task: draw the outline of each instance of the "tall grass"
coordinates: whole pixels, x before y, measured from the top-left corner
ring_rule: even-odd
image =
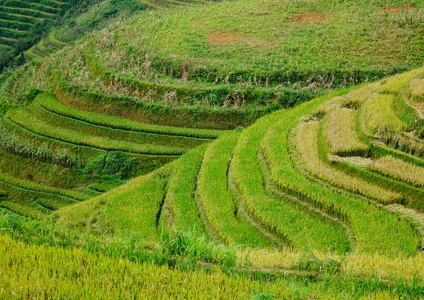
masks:
[[[411,80],[415,77],[424,72],[424,69],[420,68],[421,69],[416,69],[409,72],[402,73],[382,80],[382,84],[380,88],[378,90],[379,93],[387,93],[396,95],[396,94],[400,93],[403,87]]]
[[[61,150],[55,151],[51,149],[46,146],[38,146],[26,141],[23,141],[16,136],[7,131],[4,127],[0,127],[0,143],[3,148],[8,151],[21,156],[28,157],[34,160],[39,161],[43,161],[61,165],[65,167],[76,168],[80,168],[83,164],[77,157],[66,150]]]
[[[0,181],[1,181],[15,187],[26,190],[40,192],[50,194],[59,195],[73,199],[80,200],[80,201],[85,200],[89,197],[80,192],[69,190],[52,187],[38,184],[34,182],[26,180],[19,179],[0,172]]]
[[[424,100],[424,79],[422,78],[415,78],[411,80],[409,84],[409,93],[411,97],[411,101],[412,100],[415,102],[423,102]]]

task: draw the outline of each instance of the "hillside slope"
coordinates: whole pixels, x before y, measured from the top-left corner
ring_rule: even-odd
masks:
[[[221,287],[222,298],[271,299],[343,299],[419,299],[424,297],[424,72],[422,65],[422,43],[423,5],[420,1],[373,3],[344,1],[335,6],[323,1],[307,2],[249,0],[203,4],[190,1],[147,2],[158,9],[112,25],[10,72],[0,87],[0,251],[7,259],[0,264],[0,297],[36,297],[103,298],[110,291],[125,298],[154,293],[160,298],[176,297],[176,292],[195,298],[214,298]],[[66,32],[58,30],[56,34],[66,41]],[[194,292],[189,288],[197,282],[199,286]],[[77,27],[88,24],[76,19]],[[72,265],[59,262],[76,260]]]
[[[419,115],[410,98],[411,85],[424,74],[422,68],[374,83],[329,94],[289,110],[281,110],[260,119],[245,130],[224,134],[213,142],[190,150],[179,159],[149,174],[132,180],[118,188],[84,202],[59,209],[52,218],[58,228],[36,238],[49,244],[78,245],[89,252],[98,251],[144,261],[171,262],[157,256],[166,253],[206,262],[223,263],[217,251],[212,257],[208,251],[228,248],[231,252],[235,244],[240,245],[235,262],[224,268],[256,272],[287,272],[304,276],[303,270],[315,270],[307,275],[316,278],[318,284],[331,285],[332,291],[324,291],[322,286],[314,286],[319,295],[327,297],[350,296],[363,296],[367,299],[382,299],[395,298],[401,295],[419,299],[424,291],[420,280],[424,275],[422,248],[424,244],[422,175],[424,168],[422,141],[415,134],[420,130]],[[24,225],[22,233],[12,230],[7,213],[2,219],[3,228],[18,239],[31,241],[31,231],[41,225]],[[363,288],[360,293],[340,291],[344,285],[361,286],[360,277],[370,281],[377,274],[383,283],[377,284],[376,289]],[[320,274],[340,261],[337,273],[330,273],[321,279]],[[215,243],[201,249],[205,239]],[[175,236],[181,242],[168,242],[169,236]],[[282,277],[283,285],[286,280],[300,284],[298,280]],[[313,290],[305,289],[305,295],[314,295]],[[34,291],[30,288],[27,293],[34,296]],[[89,245],[84,243],[88,237],[91,241]],[[309,250],[301,250],[309,243]],[[106,263],[107,257],[99,260]],[[3,197],[9,197],[6,190]]]

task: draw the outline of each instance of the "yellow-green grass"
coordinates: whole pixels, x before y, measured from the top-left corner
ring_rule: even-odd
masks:
[[[51,94],[41,94],[37,96],[37,103],[46,109],[57,114],[96,125],[113,128],[116,129],[165,135],[174,136],[199,138],[202,139],[211,139],[219,137],[225,131],[217,130],[207,130],[191,128],[164,126],[153,125],[140,123],[122,118],[114,116],[75,109],[64,104],[59,101]]]
[[[2,19],[21,21],[29,23],[36,23],[36,21],[37,19],[31,16],[27,16],[22,14],[6,12],[8,11],[0,7],[0,18]]]
[[[171,156],[180,155],[185,152],[185,148],[167,146],[144,144],[139,144],[131,142],[116,140],[83,133],[65,128],[52,125],[36,117],[33,113],[26,109],[9,110],[6,115],[7,119],[35,134],[57,140],[82,146],[86,146],[103,150],[112,151],[120,151],[138,154],[159,155],[166,155]]]
[[[401,205],[395,204],[387,207],[387,209],[392,210],[393,210],[399,213],[400,217],[408,217],[415,221],[418,226],[416,229],[421,231],[421,236],[422,234],[424,238],[424,213],[415,210]]]
[[[391,156],[385,156],[378,159],[367,165],[368,169],[372,170],[409,183],[415,185],[420,186],[424,186],[424,168],[412,164],[404,161],[400,159],[395,158]]]
[[[25,51],[24,50],[25,57],[26,55],[29,59],[36,58],[40,58],[40,56],[38,54],[34,53],[34,51],[37,46],[38,45],[33,45],[32,47]]]
[[[299,154],[302,163],[308,172],[330,183],[364,195],[379,200],[384,203],[392,203],[400,199],[400,195],[375,185],[367,183],[366,181],[349,175],[335,168],[328,165],[320,159],[319,148],[319,134],[321,123],[319,122],[306,122],[304,123],[300,123],[296,131],[295,143],[296,145],[296,150]]]
[[[301,276],[298,282],[295,277],[276,276],[275,280],[262,280],[256,277],[241,274],[224,272],[218,269],[210,271],[194,270],[183,270],[147,263],[136,263],[123,259],[116,259],[99,253],[93,254],[77,248],[65,249],[40,245],[30,245],[16,241],[8,236],[1,235],[0,240],[0,251],[3,255],[0,264],[0,278],[3,289],[0,289],[0,296],[5,299],[23,299],[61,296],[70,298],[101,299],[120,297],[135,298],[176,299],[182,297],[186,299],[253,299],[270,295],[283,299],[289,299],[301,291],[303,296],[321,299],[337,299],[348,296],[358,296],[354,299],[399,299],[395,291],[392,295],[389,290],[379,290],[370,291],[361,288],[361,284],[347,283],[348,277],[341,279],[346,283],[340,285],[337,275],[329,277],[323,281],[319,278],[311,280]],[[350,274],[359,278],[373,278],[377,275],[381,280],[395,283],[399,280],[412,280],[423,275],[423,256],[404,259],[387,258],[368,255],[352,255],[342,263],[342,274]],[[290,251],[250,250],[248,256],[265,270],[279,272],[279,268],[286,269],[286,265],[293,266],[299,259],[301,254]],[[417,290],[417,295],[408,293],[409,297],[416,298],[421,294]],[[304,287],[304,280],[308,280],[308,288]],[[331,255],[332,258],[340,260],[339,256]],[[115,282],[119,277],[119,285]],[[318,253],[319,258],[325,257]]]
[[[31,189],[30,182],[26,186],[22,184],[18,185],[10,179],[8,182],[0,180],[0,188],[5,191],[8,195],[0,197],[0,202],[3,202],[2,206],[20,215],[31,218],[39,218],[47,214],[51,213],[51,211],[69,205],[81,202],[72,198],[49,192]],[[81,195],[88,199],[88,196],[81,193]]]
[[[8,49],[12,48],[12,47],[8,45],[0,44],[1,49],[2,48],[6,48]]]
[[[30,8],[19,7],[5,6],[1,6],[8,11],[15,11],[18,13],[22,13],[28,12],[29,14],[33,14],[43,18],[47,16],[48,17],[54,16],[54,14],[39,10]]]
[[[21,156],[16,152],[20,151],[24,152],[22,149],[17,147],[13,152],[10,148],[0,149],[0,170],[4,173],[17,178],[30,180],[38,184],[52,186],[64,189],[74,189],[80,187],[81,183],[84,182],[83,175],[77,170],[63,167],[55,162],[51,163],[51,161],[45,162],[37,160],[36,154],[41,153],[41,151],[35,152],[39,149],[35,148],[33,153],[29,152]]]
[[[125,189],[120,189],[121,193],[118,194],[111,191],[113,198],[107,193],[103,196],[101,201],[105,201],[105,207],[101,219],[105,221],[115,234],[120,235],[130,234],[134,232],[138,233],[141,239],[150,240],[158,240],[160,231],[159,225],[159,219],[165,198],[167,184],[173,168],[172,163],[156,171],[145,176],[134,179],[125,185]]]
[[[392,282],[400,282],[402,281],[413,282],[414,278],[424,278],[424,253],[422,252],[415,256],[411,257],[398,257],[382,256],[374,254],[364,253],[351,253],[342,257],[333,253],[317,252],[313,253],[320,259],[329,257],[338,261],[342,262],[342,274],[350,274],[358,278],[369,278],[373,276],[377,276],[382,280],[388,280]],[[254,249],[239,253],[240,258],[247,256],[258,266],[269,269],[292,269],[295,262],[299,261],[302,252],[298,252],[288,249],[277,250],[261,249]]]
[[[2,285],[0,296],[3,299],[53,298],[60,297],[71,299],[116,299],[120,298],[161,299],[229,299],[246,298],[253,294],[265,292],[272,293],[279,297],[287,296],[291,291],[287,282],[278,281],[273,282],[256,281],[245,276],[229,276],[219,271],[210,273],[199,271],[189,271],[173,270],[166,266],[157,266],[148,263],[140,264],[124,260],[118,260],[99,254],[90,254],[79,249],[64,249],[19,243],[6,236],[0,236],[0,252],[2,256],[0,263],[0,281]]]
[[[204,224],[200,217],[200,213],[196,203],[195,194],[197,178],[207,145],[204,145],[191,150],[174,162],[174,169],[171,175],[168,186],[161,219],[161,225],[168,228],[171,231],[194,232],[198,235],[204,234]]]
[[[387,132],[401,132],[407,130],[407,125],[398,118],[395,113],[393,104],[394,102],[395,96],[390,94],[377,94],[369,99],[364,105],[362,113],[364,114],[367,130],[372,134],[379,134]]]
[[[88,196],[82,193],[75,191],[57,188],[52,187],[38,184],[34,182],[26,180],[19,179],[0,172],[0,181],[8,184],[12,186],[26,190],[40,192],[50,194],[58,195],[82,201],[83,200],[87,200]]]
[[[60,201],[57,201],[57,199],[45,198],[39,198],[35,200],[38,204],[48,209],[53,210],[57,210],[70,205],[78,203],[76,201],[72,201],[65,198],[60,199]]]
[[[424,78],[415,78],[411,80],[409,84],[409,93],[412,101],[415,102],[424,102]]]
[[[97,136],[101,136],[113,139],[143,144],[142,143],[168,146],[185,147],[189,148],[197,146],[210,140],[184,136],[160,134],[143,131],[137,131],[124,128],[118,128],[111,126],[93,124],[87,120],[81,120],[61,114],[59,114],[47,108],[47,109],[39,103],[40,95],[31,105],[32,112],[39,118],[50,124],[60,127],[64,127],[70,129]],[[142,125],[134,121],[135,125]]]
[[[0,39],[1,39],[11,42],[16,42],[19,40],[15,38],[3,37],[4,36],[0,37]]]
[[[55,11],[60,10],[59,8],[50,6],[45,4],[33,2],[34,3],[30,3],[31,5],[32,6],[40,8],[38,9],[41,10],[51,10]]]
[[[297,206],[291,204],[291,201],[283,198],[281,199],[268,196],[264,186],[264,182],[260,164],[258,160],[258,152],[261,141],[269,128],[284,115],[284,111],[280,111],[265,117],[261,118],[253,125],[242,132],[234,152],[234,156],[232,162],[232,177],[245,204],[250,214],[257,220],[272,232],[288,241],[288,243],[295,247],[301,247],[306,244],[312,245],[313,249],[324,251],[345,252],[348,248],[348,239],[343,229],[320,218],[316,218]],[[313,232],[308,228],[316,228]]]
[[[159,219],[166,193],[166,186],[174,166],[173,164],[169,164],[147,175],[138,177],[121,186],[94,198],[78,204],[58,210],[55,215],[59,225],[80,229],[90,225],[89,220],[98,216],[102,223],[107,225],[109,229],[115,234],[119,236],[124,235],[128,235],[135,232],[144,240],[157,240],[159,236]]]
[[[48,39],[50,43],[56,46],[64,46],[67,44],[57,39],[57,30],[54,30],[49,34]]]
[[[356,237],[356,252],[361,253],[402,256],[416,253],[421,240],[415,234],[407,222],[401,221],[395,216],[378,209],[367,201],[338,192],[331,188],[311,181],[300,173],[293,165],[292,157],[288,150],[291,143],[288,138],[289,134],[297,124],[300,117],[310,114],[317,107],[324,102],[349,91],[345,90],[331,94],[303,104],[293,109],[276,113],[263,118],[259,123],[271,122],[269,129],[253,139],[261,143],[265,156],[269,164],[274,184],[283,191],[294,194],[329,213],[336,216],[349,223]],[[240,182],[245,177],[243,184],[246,189],[255,182],[251,175],[255,169],[252,162],[256,155],[259,145],[251,140],[246,143],[239,143],[239,148],[235,153],[235,160],[239,160],[237,170],[240,174]]]
[[[289,1],[280,2],[272,0],[263,1],[220,3],[201,8],[191,7],[185,10],[158,12],[145,17],[145,23],[135,20],[129,21],[130,26],[122,25],[115,34],[118,45],[134,32],[150,32],[144,36],[130,39],[134,51],[149,52],[149,59],[154,60],[159,57],[179,66],[185,61],[190,60],[193,65],[193,78],[209,69],[215,70],[208,79],[212,82],[225,80],[226,74],[233,82],[241,74],[254,70],[258,73],[251,72],[253,82],[253,73],[265,81],[266,72],[272,81],[278,78],[282,81],[286,81],[286,74],[280,70],[284,66],[288,72],[296,68],[295,74],[302,76],[303,69],[315,70],[334,69],[341,65],[351,71],[355,64],[362,66],[376,65],[383,66],[385,60],[394,55],[405,54],[405,49],[401,49],[401,42],[399,36],[409,36],[409,32],[402,28],[388,28],[381,26],[385,16],[377,11],[380,5],[358,1],[354,13],[346,3],[340,4],[335,11],[333,6],[326,2],[321,2],[318,9],[326,16],[313,22],[294,22],[290,18],[300,13],[314,13],[318,8],[310,3],[293,3]],[[104,47],[105,55],[102,59],[106,65],[123,66],[119,61],[110,59],[118,48],[114,47]],[[387,43],[373,42],[370,35],[371,27],[377,36],[383,36],[392,42]],[[109,33],[104,31],[95,38],[100,40]],[[257,15],[248,13],[259,9],[264,13]],[[326,84],[331,84],[331,78],[320,78]],[[412,12],[420,19],[421,4],[417,12]],[[240,85],[248,79],[241,76]],[[214,40],[211,36],[216,36],[224,38]],[[145,43],[149,43],[150,48],[144,49]],[[233,13],[233,19],[228,19],[229,13]],[[348,30],[344,31],[340,29],[341,24]],[[401,14],[392,17],[396,19],[401,18]],[[314,74],[310,71],[310,77],[315,79]],[[310,40],[314,40],[314,47],[311,46]],[[370,29],[363,32],[364,26]],[[180,40],[188,41],[181,45]],[[230,71],[236,73],[231,76]]]
[[[315,109],[314,114],[317,115],[327,114],[330,110],[335,108],[336,106],[340,106],[350,108],[358,108],[362,103],[366,101],[371,94],[380,86],[380,83],[374,83],[372,84],[367,84],[361,88],[359,88],[343,96],[336,97],[319,105],[317,109]]]
[[[10,211],[17,214],[28,218],[35,219],[41,219],[45,217],[46,216],[46,212],[44,212],[27,203],[18,203],[10,201],[1,201],[0,204],[0,208],[5,208]]]
[[[1,122],[4,127],[5,136],[9,137],[12,136],[16,142],[23,145],[27,145],[41,151],[45,148],[52,154],[50,156],[44,157],[50,161],[56,163],[59,157],[55,158],[55,155],[60,155],[60,153],[69,153],[70,156],[74,158],[75,162],[74,167],[80,167],[87,163],[89,158],[95,156],[105,153],[107,151],[104,150],[86,146],[82,146],[75,144],[54,139],[39,135],[20,126],[7,118],[3,117]],[[159,157],[157,156],[153,156],[149,155],[149,157]]]
[[[212,143],[207,149],[202,164],[199,175],[198,186],[199,201],[201,201],[205,210],[205,216],[215,232],[224,243],[228,245],[234,244],[251,247],[266,247],[268,243],[271,244],[257,229],[238,216],[238,208],[228,188],[228,180],[227,176],[233,150],[238,141],[239,133],[235,133],[230,135],[222,137]]]
[[[379,93],[383,93],[398,94],[407,83],[409,81],[420,74],[424,73],[424,69],[422,68],[420,69],[416,69],[409,72],[407,72],[399,74],[393,76],[382,80],[381,82],[381,86],[378,90]]]
[[[330,112],[324,120],[324,135],[330,149],[330,151],[336,154],[345,156],[363,154],[369,149],[368,145],[362,142],[359,137],[356,126],[358,110],[356,110],[345,108],[339,108]]]

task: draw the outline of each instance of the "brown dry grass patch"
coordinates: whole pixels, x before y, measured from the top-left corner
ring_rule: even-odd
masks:
[[[330,18],[330,14],[326,13],[305,13],[303,14],[299,14],[293,15],[290,17],[290,21],[293,22],[309,22],[320,21],[328,18],[329,16]]]
[[[209,43],[216,44],[234,44],[240,42],[246,42],[247,40],[244,34],[236,32],[216,32],[208,34],[207,39]]]
[[[391,7],[385,7],[378,10],[382,12],[393,13],[399,13],[415,11],[416,9],[412,7],[406,6],[407,7],[398,6],[395,6]]]

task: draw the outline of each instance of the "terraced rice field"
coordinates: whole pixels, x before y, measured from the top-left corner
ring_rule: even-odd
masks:
[[[208,19],[198,24],[202,41],[221,48],[203,60],[189,40],[181,49],[180,57],[172,53],[175,41],[170,36],[176,28],[192,28],[165,13],[148,13],[139,18],[114,25],[58,52],[17,69],[1,86],[2,98],[7,105],[0,119],[0,254],[0,297],[56,297],[73,298],[138,297],[216,299],[419,299],[424,297],[424,142],[422,134],[422,103],[424,68],[418,68],[379,80],[354,85],[357,81],[330,86],[325,82],[315,91],[301,74],[289,74],[298,80],[289,84],[277,84],[286,71],[276,68],[263,52],[254,77],[249,72],[252,61],[242,66],[236,53],[266,43],[245,33],[222,33],[205,36],[203,30],[209,26],[215,31],[217,24]],[[302,13],[288,3],[277,8],[284,12],[284,26],[295,32],[295,23],[308,23],[312,29],[347,15],[351,24],[368,17],[344,3],[340,13]],[[148,34],[130,40],[143,27],[168,37],[169,47],[162,52],[156,48],[163,43]],[[66,3],[54,6],[33,2],[24,10],[45,9],[33,16],[42,19]],[[374,16],[396,19],[393,7],[374,7]],[[419,4],[399,14],[422,18]],[[371,68],[354,74],[370,74],[387,63],[384,58]],[[217,3],[210,11],[226,6],[235,14],[233,3]],[[255,10],[259,26],[264,23],[262,10]],[[231,63],[239,68],[235,75],[226,73]],[[177,12],[184,16],[197,8],[186,8]],[[167,1],[181,7],[190,1]],[[272,14],[277,3],[266,0]],[[222,69],[216,68],[224,55],[226,62]],[[148,1],[149,6],[160,7],[162,2]],[[338,89],[324,95],[324,86]],[[404,26],[413,26],[414,20],[404,19]],[[325,59],[316,64],[328,71]],[[188,52],[194,60],[180,61]],[[51,43],[59,43],[52,34]],[[230,19],[227,26],[235,26]]]
[[[8,48],[15,45],[16,42],[20,39],[25,38],[29,31],[33,30],[37,26],[49,19],[58,16],[62,11],[67,9],[70,5],[67,1],[40,0],[36,1],[14,1],[4,0],[0,2],[0,48]]]
[[[147,173],[164,164],[173,161],[190,149],[216,138],[223,133],[218,130],[206,130],[144,124],[117,117],[97,114],[68,107],[56,99],[52,94],[40,93],[29,107],[22,109],[11,110],[2,118],[2,147],[5,151],[3,157],[24,164],[26,160],[37,160],[39,164],[27,173],[4,169],[4,178],[1,178],[2,186],[8,195],[7,201],[1,202],[1,206],[17,213],[31,208],[31,212],[48,213],[61,207],[61,203],[70,204],[74,200],[81,201],[99,193],[90,187],[98,182],[111,181],[132,177]],[[71,185],[49,178],[41,185],[30,182],[35,173],[52,174],[69,173],[68,180],[74,181]],[[45,205],[44,195],[55,198],[57,202]],[[61,197],[69,197],[68,201],[63,202]],[[60,188],[42,185],[49,184]],[[126,163],[127,170],[121,165]],[[21,214],[26,215],[31,214],[27,212]]]
[[[393,77],[379,82],[332,93],[288,110],[281,110],[261,118],[245,130],[231,131],[204,130],[150,125],[108,115],[103,115],[68,107],[50,94],[40,93],[25,111],[28,124],[22,121],[14,123],[14,117],[23,114],[22,109],[11,110],[3,118],[4,130],[14,134],[17,138],[35,143],[47,141],[52,150],[64,147],[85,155],[99,151],[118,151],[117,149],[102,149],[103,145],[120,147],[119,151],[143,156],[171,155],[168,149],[184,149],[174,155],[171,162],[105,193],[96,195],[67,189],[51,188],[2,174],[1,182],[2,194],[0,205],[6,209],[31,218],[42,219],[53,210],[52,218],[57,226],[80,232],[109,232],[109,238],[137,236],[137,240],[148,245],[160,244],[164,237],[190,231],[196,239],[205,239],[225,248],[239,247],[236,265],[261,272],[289,270],[295,274],[301,260],[297,253],[306,245],[319,257],[329,256],[334,262],[346,257],[339,272],[357,277],[374,275],[378,267],[380,279],[410,281],[424,274],[422,250],[424,243],[423,219],[424,195],[420,174],[424,167],[421,158],[406,153],[396,145],[388,142],[387,136],[402,134],[409,139],[418,139],[406,133],[412,128],[394,127],[370,132],[370,99],[381,109],[371,111],[376,117],[397,124],[408,123],[401,111],[395,111],[395,102],[386,99],[397,99],[408,109],[403,93],[409,82],[422,74],[424,69],[403,74],[401,78],[407,78],[399,89],[388,92],[385,86]],[[153,137],[149,139],[144,135],[158,135],[168,139],[168,148],[160,148]],[[47,132],[49,126],[35,127],[37,121],[55,124],[56,131]],[[135,146],[140,147],[150,141],[149,147],[137,154]],[[33,198],[27,202],[17,201],[14,197]],[[66,118],[72,118],[77,125],[73,128]],[[317,258],[322,273],[326,265]],[[253,260],[248,263],[244,260],[247,254]],[[87,136],[88,144],[80,145]],[[67,136],[65,129],[74,131]]]
[[[147,240],[154,242],[158,237],[162,226],[171,231],[196,228],[199,234],[205,234],[211,239],[228,246],[234,243],[247,247],[273,248],[278,247],[300,248],[303,244],[310,244],[315,251],[396,256],[418,255],[418,250],[424,246],[424,238],[421,231],[414,231],[415,221],[402,218],[390,211],[393,205],[414,211],[419,217],[424,205],[422,186],[412,176],[422,170],[423,166],[414,162],[409,155],[401,151],[391,144],[383,144],[379,131],[367,136],[369,122],[366,117],[371,99],[384,108],[372,112],[384,120],[390,114],[390,122],[402,122],[392,104],[379,95],[384,82],[334,93],[312,101],[293,109],[279,111],[260,119],[253,125],[241,132],[228,133],[220,136],[216,141],[188,151],[181,158],[149,175],[137,179],[118,189],[57,212],[61,224],[72,224],[71,213],[79,219],[90,214],[88,207],[97,207],[94,203],[102,203],[99,217],[116,232],[121,232],[125,227],[139,233]],[[127,216],[133,204],[123,204],[129,192],[139,196],[137,207],[144,205],[150,209],[142,209],[142,215],[117,221],[120,215]],[[349,155],[357,156],[362,155],[370,162],[365,168],[349,163]],[[349,137],[333,135],[329,122],[344,126]],[[349,151],[340,158],[338,149],[327,145],[330,140],[333,145],[350,143]],[[328,102],[333,104],[325,115],[316,113]],[[401,128],[391,127],[392,131],[385,131],[384,134],[399,134]],[[411,80],[417,76],[417,70],[404,75]],[[135,220],[143,220],[150,225],[136,225]],[[405,165],[390,172],[390,165]],[[348,113],[349,117],[336,113],[341,110]],[[351,100],[354,95],[358,105],[353,106]],[[401,91],[392,95],[391,100],[400,95]]]

